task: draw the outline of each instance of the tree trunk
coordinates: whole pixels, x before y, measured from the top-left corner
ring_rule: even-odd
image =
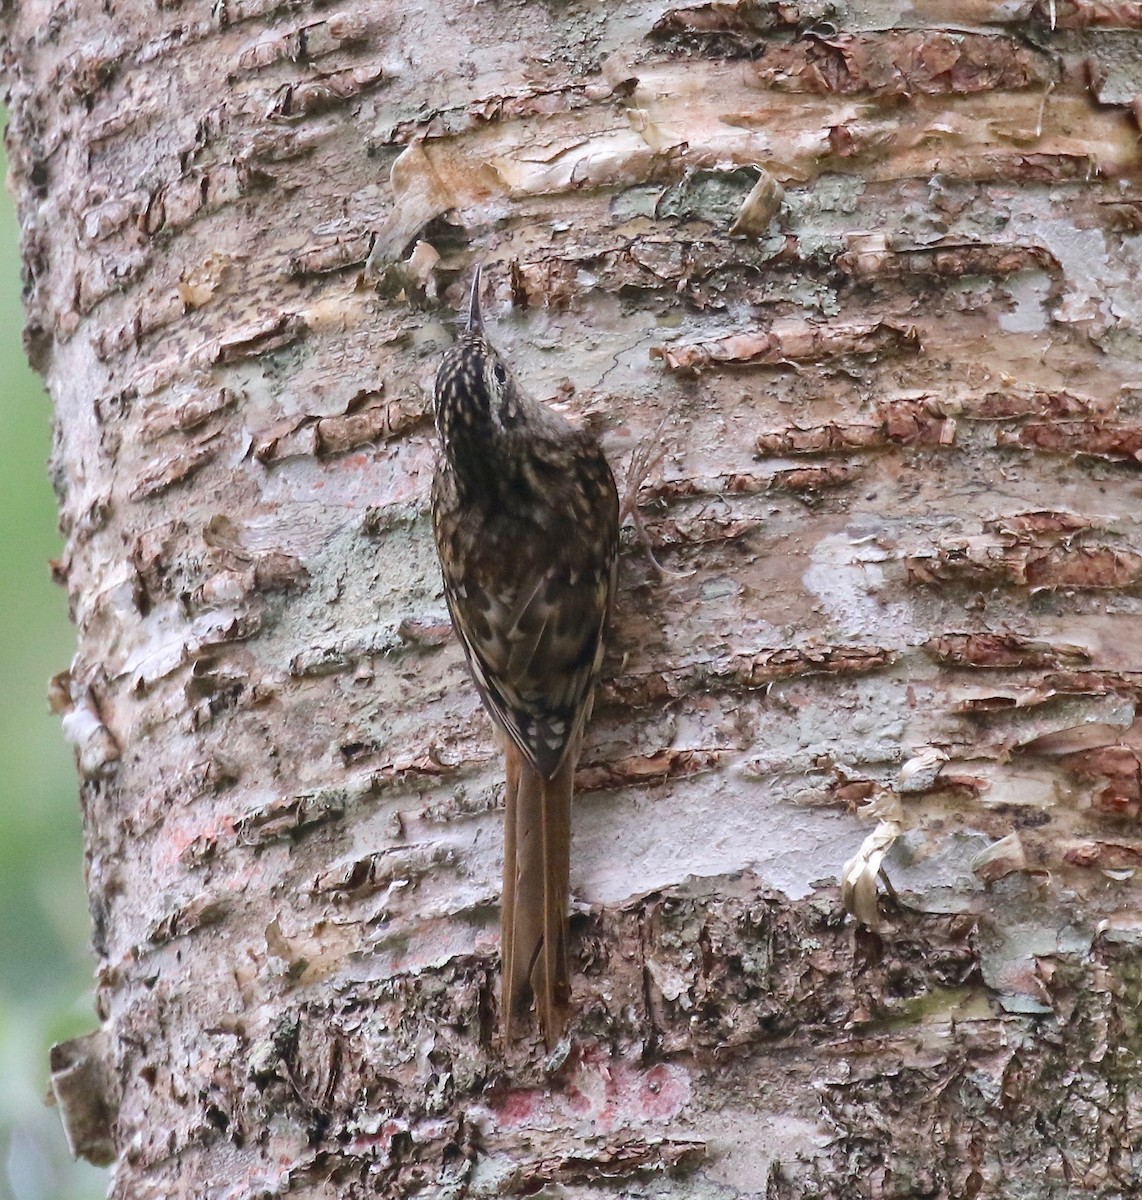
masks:
[[[55,464],[78,654],[54,692],[82,774],[101,1033],[57,1049],[54,1083],[76,1151],[114,1163],[118,1198],[525,1195],[694,1197],[1126,1197],[1142,1175],[1139,832],[1142,339],[1138,5],[1077,0],[1011,5],[648,4],[317,3],[112,1],[7,7],[2,26],[27,285],[28,345],[57,405]],[[571,1035],[550,1058],[534,1035],[505,1048],[496,1032],[502,763],[447,623],[426,511],[433,458],[430,384],[475,262],[484,263],[489,331],[527,389],[598,426],[621,483],[636,492],[646,542],[628,530],[611,653],[580,768],[574,816]],[[882,856],[896,897],[873,895]]]

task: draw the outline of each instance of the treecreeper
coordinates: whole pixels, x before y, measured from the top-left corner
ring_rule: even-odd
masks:
[[[432,517],[448,609],[480,698],[502,736],[506,771],[501,947],[502,979],[501,1019],[505,1042],[533,999],[546,1045],[554,1045],[566,1026],[571,995],[567,958],[567,918],[573,778],[603,656],[605,632],[614,598],[618,557],[619,503],[613,475],[596,438],[525,393],[486,336],[479,303],[480,267],[475,268],[464,332],[443,358],[435,380],[435,418],[440,450],[432,491]]]

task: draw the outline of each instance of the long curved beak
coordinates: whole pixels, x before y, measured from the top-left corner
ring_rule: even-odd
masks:
[[[483,329],[482,313],[480,309],[479,294],[481,279],[481,265],[477,263],[474,270],[469,299],[467,322],[467,332],[482,333]]]

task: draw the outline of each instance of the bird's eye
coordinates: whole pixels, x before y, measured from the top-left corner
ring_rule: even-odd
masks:
[[[493,366],[493,374],[495,379],[501,390],[505,389],[507,384],[507,372],[505,367],[502,362],[496,361]]]

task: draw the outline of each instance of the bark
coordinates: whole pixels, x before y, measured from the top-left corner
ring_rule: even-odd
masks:
[[[1142,443],[1139,5],[1068,0],[1024,6],[782,3],[367,4],[108,2],[11,6],[0,16],[27,287],[28,345],[57,406],[56,482],[78,654],[53,692],[80,764],[101,1031],[56,1053],[56,1091],[77,1150],[114,1163],[114,1196],[561,1196],[1128,1197],[1141,1177],[1139,866],[1142,533],[1136,516]],[[664,573],[629,536],[610,658],[578,779],[574,819],[571,1038],[547,1059],[537,1039],[504,1049],[495,1033],[502,765],[447,624],[425,511],[433,452],[429,385],[474,261],[490,280],[492,334],[528,388],[598,426]],[[873,896],[882,859],[897,896]]]

